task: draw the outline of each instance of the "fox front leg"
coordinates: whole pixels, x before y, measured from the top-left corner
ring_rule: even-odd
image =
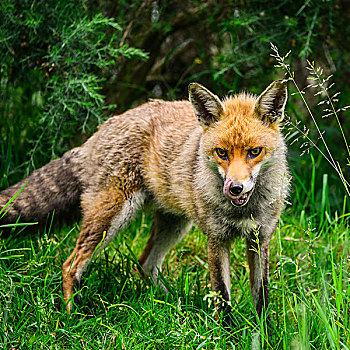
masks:
[[[250,283],[251,291],[255,307],[259,318],[260,318],[264,309],[264,315],[268,306],[269,298],[269,291],[268,287],[269,279],[269,251],[270,239],[267,239],[259,243],[259,248],[255,243],[250,240],[247,240],[247,253],[248,261],[250,272]],[[269,316],[267,320],[269,324]]]
[[[223,313],[223,326],[228,329],[232,326],[231,311],[231,307],[230,303],[231,299],[230,266],[229,268],[230,257],[229,250],[230,244],[218,242],[214,239],[208,237],[208,260],[210,273],[210,277],[213,291],[216,293],[215,302],[216,308],[219,314]]]

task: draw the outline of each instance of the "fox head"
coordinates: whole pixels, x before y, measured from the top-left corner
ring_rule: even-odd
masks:
[[[260,172],[276,161],[276,155],[283,144],[279,124],[284,116],[284,111],[287,99],[287,92],[286,81],[278,80],[269,85],[258,98],[248,94],[241,94],[221,100],[202,85],[195,83],[189,85],[189,96],[199,123],[204,131],[202,141],[202,146],[207,157],[209,167],[223,178],[223,194],[236,206],[242,206],[246,204],[254,190],[257,178]]]

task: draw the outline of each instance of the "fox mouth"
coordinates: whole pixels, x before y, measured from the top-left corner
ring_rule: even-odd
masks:
[[[231,178],[230,178],[226,180],[224,185],[223,190],[224,195],[230,199],[232,204],[233,205],[238,207],[243,206],[248,202],[252,193],[254,189],[254,186],[250,191],[237,195],[233,194],[231,191],[231,186],[232,182]]]
[[[252,190],[250,191],[245,193],[238,196],[230,196],[231,200],[231,203],[235,206],[244,206],[248,201],[252,192]]]

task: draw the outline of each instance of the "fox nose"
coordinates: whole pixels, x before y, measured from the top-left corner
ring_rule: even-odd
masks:
[[[243,190],[243,185],[241,184],[236,184],[232,183],[229,189],[230,193],[234,196],[236,196],[240,194]]]

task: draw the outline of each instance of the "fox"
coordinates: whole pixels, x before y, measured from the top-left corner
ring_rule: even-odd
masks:
[[[127,226],[139,210],[146,206],[153,211],[153,220],[148,241],[138,260],[140,271],[165,290],[160,275],[167,252],[181,242],[194,223],[207,237],[207,253],[211,287],[214,293],[216,310],[226,328],[232,327],[231,308],[230,255],[232,242],[239,236],[246,240],[251,295],[259,318],[268,305],[269,261],[269,249],[271,238],[277,226],[289,192],[290,180],[287,162],[287,149],[282,130],[282,124],[287,98],[287,85],[285,80],[275,80],[258,96],[244,92],[221,99],[199,83],[191,83],[188,88],[189,100],[172,101],[152,100],[105,121],[91,137],[81,146],[70,150],[61,157],[36,170],[24,180],[0,192],[0,207],[5,213],[0,221],[0,225],[16,222],[45,222],[49,214],[55,212],[55,217],[66,219],[77,209],[81,212],[81,229],[74,248],[62,268],[63,298],[70,313],[79,294],[81,278],[94,254],[102,251],[117,234]],[[6,204],[17,194],[11,205]]]

